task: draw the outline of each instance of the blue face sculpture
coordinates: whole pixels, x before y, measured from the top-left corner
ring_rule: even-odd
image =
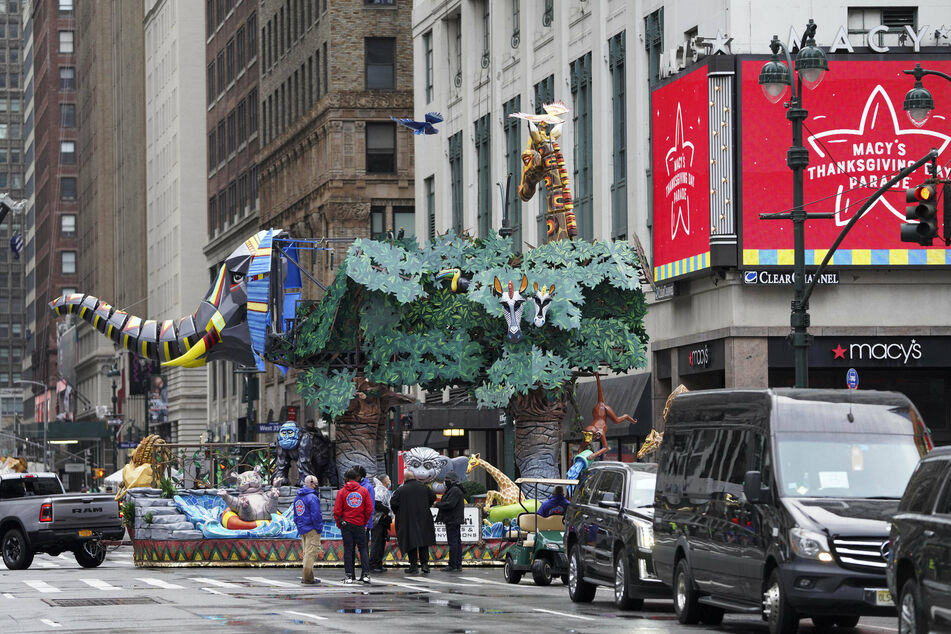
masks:
[[[281,427],[279,431],[279,437],[278,441],[280,447],[286,450],[290,450],[296,448],[299,442],[299,430],[294,422],[286,422]]]

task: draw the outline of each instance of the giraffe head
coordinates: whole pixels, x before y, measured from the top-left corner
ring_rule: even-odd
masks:
[[[478,453],[475,453],[470,456],[467,467],[466,473],[470,473],[473,469],[481,465],[481,461]]]

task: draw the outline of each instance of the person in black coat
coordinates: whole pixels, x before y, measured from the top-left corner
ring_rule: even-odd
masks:
[[[407,554],[410,564],[405,574],[418,574],[421,568],[423,573],[429,574],[429,547],[436,544],[434,522],[430,509],[436,498],[435,494],[427,485],[415,479],[413,473],[407,470],[404,474],[404,482],[393,494],[390,500],[390,508],[395,513],[397,538],[401,552]]]
[[[446,525],[447,539],[449,546],[449,565],[446,572],[460,572],[462,556],[461,531],[461,526],[464,522],[464,493],[459,484],[459,476],[451,471],[446,474],[445,479],[446,490],[443,494],[441,500],[435,503],[435,507],[439,510],[436,518],[436,522],[442,522]]]

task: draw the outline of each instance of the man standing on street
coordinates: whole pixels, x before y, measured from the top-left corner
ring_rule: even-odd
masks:
[[[349,585],[358,581],[355,577],[354,547],[359,549],[361,568],[361,581],[366,584],[370,584],[366,526],[372,514],[372,507],[368,492],[359,483],[359,475],[355,469],[350,469],[345,473],[346,484],[337,494],[334,507],[334,518],[342,533],[344,549],[344,560],[346,575],[344,583]]]
[[[385,475],[373,479],[375,499],[374,513],[372,523],[370,552],[369,552],[371,571],[375,573],[379,573],[387,571],[382,564],[388,539],[388,534],[392,521],[389,504],[391,493],[389,489],[391,482],[389,476]]]
[[[436,498],[435,493],[424,483],[416,480],[412,471],[406,470],[404,474],[404,483],[391,495],[390,506],[396,516],[396,531],[400,549],[408,558],[410,566],[405,572],[410,575],[418,574],[421,569],[424,574],[430,573],[428,562],[429,556],[429,547],[436,544],[433,517],[430,510]]]
[[[461,572],[462,547],[461,540],[461,526],[464,522],[464,493],[459,484],[459,477],[455,472],[449,471],[445,477],[446,489],[440,501],[436,502],[434,506],[439,509],[436,518],[436,522],[442,522],[446,525],[447,539],[449,547],[449,565],[445,572]]]
[[[303,486],[298,492],[294,502],[294,518],[302,542],[303,558],[301,583],[308,585],[314,584],[319,581],[314,576],[314,568],[317,552],[320,546],[323,523],[319,499],[317,495],[318,480],[314,475],[309,475],[305,478]]]

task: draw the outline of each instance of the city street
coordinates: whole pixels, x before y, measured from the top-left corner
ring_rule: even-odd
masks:
[[[231,632],[273,632],[314,630],[369,633],[415,631],[448,632],[688,632],[693,631],[766,632],[758,617],[728,615],[721,627],[711,628],[679,626],[669,601],[648,602],[643,611],[621,612],[614,607],[609,589],[600,588],[593,604],[573,605],[560,582],[544,589],[525,579],[517,586],[504,583],[500,568],[475,568],[454,576],[435,569],[431,575],[408,577],[398,570],[375,576],[371,586],[344,586],[342,568],[318,568],[319,586],[301,587],[298,568],[134,568],[129,546],[109,553],[106,562],[98,569],[81,569],[69,553],[56,557],[38,555],[29,571],[8,571],[0,564],[0,631],[13,633],[92,630],[104,632],[169,631],[191,632],[218,629]],[[894,618],[863,618],[859,628],[840,632],[897,632]],[[801,632],[816,631],[809,620],[802,621]]]

